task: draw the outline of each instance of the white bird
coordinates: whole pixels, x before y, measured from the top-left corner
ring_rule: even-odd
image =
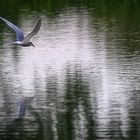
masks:
[[[30,41],[31,38],[39,31],[41,24],[41,19],[40,19],[35,27],[32,32],[28,34],[28,35],[24,37],[24,35],[22,29],[21,29],[9,21],[5,19],[2,17],[0,17],[1,20],[8,26],[13,30],[15,31],[16,35],[16,41],[12,43],[15,45],[19,45],[25,47],[31,46],[35,47],[33,43],[31,42]]]

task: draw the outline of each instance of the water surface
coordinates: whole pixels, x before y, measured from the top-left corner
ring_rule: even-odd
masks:
[[[140,136],[140,111],[139,107],[140,103],[140,84],[140,61],[139,57],[140,53],[140,43],[139,39],[140,33],[140,21],[138,17],[139,9],[139,3],[133,4],[133,8],[129,1],[120,5],[118,1],[114,4],[111,2],[107,4],[98,2],[76,3],[69,2],[67,3],[63,2],[57,5],[50,2],[47,3],[43,1],[37,3],[38,5],[26,3],[26,7],[21,0],[21,5],[14,3],[10,6],[8,11],[4,13],[1,8],[1,15],[22,27],[26,34],[30,32],[34,27],[39,16],[42,20],[42,25],[40,30],[36,36],[32,39],[36,47],[23,48],[18,46],[11,46],[10,42],[15,39],[14,33],[9,30],[1,21],[0,26],[0,114],[0,139],[19,140],[36,140],[87,140],[85,139],[109,140],[132,139],[137,140]],[[17,6],[18,13],[14,10],[8,15],[12,7]]]

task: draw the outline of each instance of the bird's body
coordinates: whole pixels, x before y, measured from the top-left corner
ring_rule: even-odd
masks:
[[[15,45],[19,45],[25,47],[31,46],[36,47],[31,43],[33,42],[25,42],[19,41],[15,41],[11,44]]]
[[[1,20],[14,31],[15,31],[16,35],[16,41],[11,44],[18,45],[19,45],[24,47],[33,46],[35,47],[31,41],[30,43],[30,39],[39,31],[41,24],[41,19],[39,20],[36,26],[31,33],[30,33],[26,36],[24,37],[23,31],[18,27],[9,21],[1,17],[0,18]]]

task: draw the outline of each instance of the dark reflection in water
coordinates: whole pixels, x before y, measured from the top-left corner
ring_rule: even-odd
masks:
[[[140,33],[140,27],[139,8],[140,4],[138,0],[132,1],[133,0],[112,1],[96,0],[92,1],[88,0],[87,1],[61,0],[61,2],[56,0],[48,1],[43,0],[39,1],[37,0],[33,2],[24,0],[19,1],[13,0],[1,1],[0,10],[0,15],[12,21],[22,27],[25,32],[30,32],[38,17],[41,17],[43,22],[40,31],[32,40],[35,44],[36,48],[26,48],[11,46],[10,43],[15,38],[14,33],[9,30],[5,25],[0,22],[0,109],[0,140],[89,140],[93,139],[98,140],[119,140],[123,139],[130,140],[138,140],[140,136],[140,94],[140,79],[140,62],[139,58],[140,52],[140,43],[139,39]]]
[[[65,94],[63,98],[64,98],[64,102],[62,103],[64,111],[62,112],[58,112],[57,116],[58,120],[58,133],[59,139],[84,139],[95,138],[95,133],[94,129],[96,128],[94,121],[94,116],[95,118],[94,111],[90,102],[90,97],[89,93],[88,84],[84,81],[82,77],[82,73],[79,71],[80,69],[77,71],[78,70],[75,71],[73,76],[71,75],[69,70],[68,70],[66,75],[67,75],[65,83],[66,85]],[[82,122],[84,124],[81,126]]]

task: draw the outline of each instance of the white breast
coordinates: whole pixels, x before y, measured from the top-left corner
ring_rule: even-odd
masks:
[[[23,42],[19,41],[16,41],[11,44],[15,45],[22,45]]]

